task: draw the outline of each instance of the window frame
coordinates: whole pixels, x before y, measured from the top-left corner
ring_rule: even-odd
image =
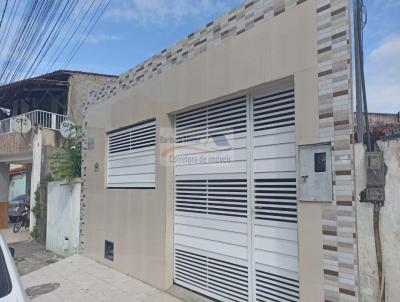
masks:
[[[106,146],[105,150],[106,154],[106,160],[105,179],[106,189],[111,190],[155,190],[157,187],[157,170],[156,172],[157,164],[156,152],[157,148],[157,121],[155,117],[153,118],[147,119],[139,122],[122,127],[111,130],[106,133]],[[155,137],[154,140],[154,171],[154,186],[151,187],[147,186],[139,187],[141,186],[113,186],[109,184],[109,162],[110,164],[109,158],[110,154],[109,149],[109,141],[110,135],[132,128],[140,126],[149,123],[151,123],[154,122]]]

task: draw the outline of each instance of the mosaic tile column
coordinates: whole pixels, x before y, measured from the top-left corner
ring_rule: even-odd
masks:
[[[333,168],[334,176],[333,180],[334,202],[330,204],[325,204],[322,209],[323,233],[323,257],[325,302],[346,301],[358,301],[357,258],[355,201],[354,190],[353,133],[351,51],[351,38],[348,0],[318,0],[317,4],[318,46],[318,72],[320,142],[331,142],[333,155]]]

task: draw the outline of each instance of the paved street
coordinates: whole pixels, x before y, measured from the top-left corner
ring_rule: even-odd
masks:
[[[63,301],[73,302],[76,301],[83,301],[87,302],[94,301],[133,302],[180,302],[181,300],[132,278],[97,263],[85,257],[76,255],[45,267],[22,277],[23,284],[32,300],[36,302]]]

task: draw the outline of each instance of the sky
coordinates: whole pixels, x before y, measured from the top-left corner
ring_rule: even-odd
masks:
[[[365,0],[365,4],[367,8],[367,13],[368,17],[364,35],[364,47],[365,67],[366,85],[368,104],[370,112],[379,112],[396,113],[400,111],[400,0]]]
[[[84,45],[70,65],[70,69],[88,70],[110,74],[121,74],[155,54],[177,42],[189,34],[203,27],[210,21],[223,15],[240,4],[245,0],[112,0],[111,4]]]
[[[118,75],[126,71],[202,27],[210,21],[224,15],[245,0],[113,0],[102,18],[68,67],[73,70],[80,70]],[[400,109],[400,0],[364,0],[368,14],[368,21],[365,29],[364,46],[365,66],[367,86],[367,94],[370,112],[382,112],[397,113]]]

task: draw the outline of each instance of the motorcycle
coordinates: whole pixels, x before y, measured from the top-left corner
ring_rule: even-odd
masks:
[[[14,233],[18,233],[21,228],[22,227],[23,227],[24,225],[25,229],[29,227],[29,220],[30,212],[30,208],[28,205],[24,205],[24,210],[16,219],[16,221],[13,227],[13,231]]]

